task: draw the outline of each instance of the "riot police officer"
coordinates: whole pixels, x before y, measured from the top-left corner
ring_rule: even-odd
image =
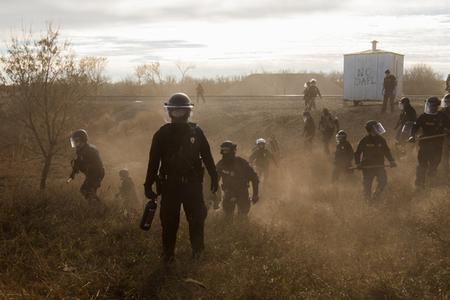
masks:
[[[394,167],[397,166],[385,139],[381,135],[386,132],[384,128],[380,122],[371,120],[366,123],[365,128],[368,134],[360,140],[355,153],[355,162],[358,169],[362,170],[363,176],[363,187],[366,200],[377,200],[387,183],[387,177],[384,165],[384,161],[386,157],[390,163],[390,167]],[[372,185],[375,178],[377,179],[378,184],[373,195],[372,192]]]
[[[316,127],[313,119],[310,112],[309,111],[305,111],[304,113],[303,111],[303,118],[304,124],[303,133],[305,150],[310,151],[312,150],[312,145],[315,134],[315,131]]]
[[[255,166],[257,174],[262,182],[267,178],[269,167],[271,163],[278,165],[273,155],[266,147],[266,140],[262,138],[258,138],[256,141],[256,146],[253,151],[249,159],[250,163]]]
[[[329,145],[332,139],[333,135],[334,135],[338,132],[339,128],[339,123],[337,117],[333,116],[329,111],[327,108],[324,108],[321,115],[319,123],[319,129],[322,134],[322,140],[325,154],[329,154]]]
[[[410,138],[409,139],[410,142],[415,142],[417,133],[421,128],[422,134],[419,140],[418,163],[416,170],[416,177],[415,184],[417,188],[422,188],[425,186],[426,176],[434,177],[436,174],[437,168],[441,160],[444,137],[448,131],[449,127],[449,120],[444,112],[438,110],[441,101],[436,97],[431,97],[426,100],[425,104],[424,113],[419,116],[413,126]]]
[[[100,187],[105,174],[103,164],[98,151],[94,145],[88,143],[88,135],[86,130],[82,129],[78,129],[72,133],[70,140],[72,148],[76,148],[76,158],[72,162],[72,171],[67,181],[70,182],[74,179],[76,174],[80,172],[85,175],[85,179],[80,188],[81,194],[88,200],[99,200],[96,193],[98,188]]]
[[[222,181],[222,186],[223,196],[222,205],[224,212],[227,217],[232,217],[237,205],[238,215],[241,216],[247,216],[251,206],[248,192],[249,182],[251,182],[253,194],[252,195],[251,201],[254,205],[258,200],[258,186],[259,182],[257,174],[246,160],[240,157],[236,156],[236,151],[237,145],[230,141],[225,141],[220,146],[222,158],[217,164],[216,167],[219,177]]]
[[[347,137],[347,133],[343,130],[339,130],[336,136],[336,147],[334,163],[334,168],[332,178],[332,182],[336,182],[343,173],[352,173],[351,169],[354,153],[352,145],[348,142]]]
[[[188,96],[182,92],[172,95],[164,106],[171,122],[161,127],[153,136],[150,152],[146,179],[144,184],[146,198],[155,199],[158,193],[161,193],[161,199],[160,216],[162,227],[163,262],[168,263],[173,261],[181,208],[183,206],[189,226],[189,234],[194,259],[199,258],[204,249],[204,224],[207,212],[202,193],[203,165],[205,166],[211,178],[211,190],[214,194],[218,188],[218,178],[214,162],[207,139],[199,126],[189,121],[193,106]],[[156,193],[153,186],[156,182],[159,187]]]
[[[447,137],[444,137],[443,147],[442,160],[442,166],[444,170],[447,174],[450,169],[449,164],[450,140],[450,136],[445,136]],[[450,94],[446,94],[443,98],[441,103],[442,111],[447,117],[450,121]]]
[[[399,118],[394,128],[394,129],[398,129],[396,136],[397,141],[400,143],[404,143],[408,139],[411,134],[411,130],[415,121],[417,120],[417,115],[415,109],[411,106],[409,98],[405,97],[400,99],[399,104],[400,113]]]

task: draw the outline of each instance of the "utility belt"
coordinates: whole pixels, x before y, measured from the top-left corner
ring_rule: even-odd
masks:
[[[183,174],[185,175],[175,174],[171,175],[165,174],[159,174],[158,179],[159,177],[159,184],[163,185],[164,184],[177,184],[198,183],[202,183],[203,181],[203,175],[204,173],[202,168],[201,176],[195,173],[193,174]]]

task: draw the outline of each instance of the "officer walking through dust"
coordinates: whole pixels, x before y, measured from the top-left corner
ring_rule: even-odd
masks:
[[[446,174],[450,171],[449,161],[450,143],[450,136],[446,136],[444,139],[443,147],[442,160],[442,166]],[[450,94],[446,94],[443,98],[441,104],[442,108],[442,112],[446,115],[448,120],[450,120]]]
[[[365,128],[368,134],[360,140],[355,153],[355,162],[358,169],[362,170],[363,176],[363,187],[365,199],[368,201],[374,200],[378,200],[387,183],[387,177],[384,162],[386,157],[390,163],[390,167],[395,167],[397,166],[385,139],[381,135],[386,132],[381,123],[377,121],[371,120],[366,123]],[[374,193],[372,195],[372,185],[375,178],[377,179],[377,186]]]
[[[303,114],[304,128],[303,127],[304,146],[306,151],[310,152],[312,149],[313,139],[314,139],[316,127],[313,119],[310,112],[306,110]]]
[[[266,140],[262,138],[258,138],[256,141],[256,146],[251,155],[249,161],[255,168],[259,178],[261,182],[264,182],[267,178],[269,172],[269,168],[271,163],[277,165],[277,161],[273,155],[266,147]]]
[[[419,116],[414,124],[409,141],[414,143],[416,140],[416,135],[419,130],[421,130],[423,134],[419,137],[418,164],[416,171],[416,178],[415,182],[416,188],[420,189],[425,187],[426,177],[434,177],[436,174],[438,166],[441,160],[444,139],[449,131],[449,120],[444,112],[438,110],[441,101],[436,97],[431,97],[426,100],[425,104],[424,113]]]
[[[322,134],[322,140],[324,148],[324,152],[328,155],[330,153],[329,149],[329,145],[331,141],[333,136],[339,131],[339,125],[338,118],[332,115],[327,108],[324,108],[319,122],[319,129]]]
[[[400,113],[399,118],[394,128],[397,130],[396,137],[397,143],[395,144],[397,151],[402,158],[406,153],[405,148],[405,144],[408,140],[411,135],[411,131],[415,121],[416,121],[417,117],[415,109],[411,106],[409,98],[404,97],[400,99],[399,104]]]
[[[347,138],[347,134],[344,130],[340,130],[336,135],[336,148],[334,162],[334,168],[332,176],[332,182],[336,182],[342,174],[350,174],[353,172],[351,168],[352,166],[352,162],[354,157],[354,153],[352,145],[348,142]]]
[[[204,249],[204,224],[207,212],[202,193],[203,165],[205,166],[211,178],[211,190],[214,194],[218,188],[218,177],[208,141],[200,127],[193,123],[188,122],[193,108],[191,101],[185,93],[177,93],[172,95],[164,106],[171,121],[163,126],[154,134],[151,145],[147,174],[144,186],[146,198],[156,199],[158,193],[161,193],[160,217],[162,226],[163,262],[168,264],[174,260],[175,247],[180,218],[180,210],[182,204],[189,226],[189,233],[193,259],[199,259]],[[154,184],[158,182],[159,190],[155,192]]]
[[[258,188],[259,182],[257,174],[246,160],[236,155],[236,144],[230,141],[225,141],[220,146],[222,158],[217,164],[216,167],[219,177],[222,181],[222,188],[223,194],[222,205],[225,215],[231,219],[237,206],[238,216],[245,217],[249,213],[251,202],[254,204],[258,201]],[[250,181],[252,185],[252,197],[250,201],[248,189]]]
[[[94,200],[98,201],[97,190],[100,186],[105,174],[103,164],[98,151],[95,146],[88,143],[88,135],[85,129],[78,129],[72,133],[70,140],[72,148],[76,148],[76,158],[72,162],[72,171],[67,181],[68,183],[72,181],[79,172],[83,173],[85,175],[85,179],[79,190],[86,200]]]

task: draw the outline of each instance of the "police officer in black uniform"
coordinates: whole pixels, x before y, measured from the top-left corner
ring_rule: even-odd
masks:
[[[214,194],[218,188],[218,177],[208,141],[200,127],[193,123],[188,122],[193,106],[188,96],[183,93],[175,93],[164,106],[172,122],[163,126],[154,134],[151,146],[146,180],[144,185],[146,198],[153,199],[157,198],[157,192],[161,193],[161,200],[160,215],[162,227],[163,261],[167,263],[173,261],[176,240],[179,223],[181,204],[183,206],[189,226],[189,233],[194,259],[199,258],[204,249],[204,224],[207,212],[202,193],[203,163],[211,178],[211,190]],[[153,185],[158,182],[159,190],[155,192]]]
[[[310,112],[309,111],[305,111],[304,113],[303,111],[303,118],[304,124],[303,133],[305,150],[307,151],[311,151],[316,128],[315,124]]]
[[[411,106],[409,98],[404,97],[400,99],[399,104],[400,113],[399,118],[394,128],[394,129],[398,129],[396,136],[397,141],[400,143],[404,143],[410,136],[413,125],[417,118],[416,110]]]
[[[337,117],[333,116],[329,111],[327,108],[324,108],[321,115],[319,123],[319,129],[322,134],[322,140],[324,148],[324,152],[328,155],[330,153],[329,149],[329,145],[331,141],[333,136],[339,131],[339,123]]]
[[[362,170],[363,176],[363,182],[364,196],[369,202],[371,199],[376,200],[380,195],[387,183],[387,177],[384,165],[385,156],[390,162],[390,167],[395,167],[397,166],[385,139],[380,135],[386,132],[381,123],[377,121],[371,120],[366,123],[365,128],[368,134],[362,138],[357,147],[355,154],[355,161],[357,168]],[[376,177],[378,184],[376,189],[372,196],[372,183]]]
[[[400,114],[397,122],[393,129],[397,129],[396,138],[397,142],[395,144],[395,148],[400,158],[404,157],[406,154],[405,144],[410,136],[413,125],[417,118],[416,112],[410,103],[410,98],[404,97],[400,99],[399,104]]]
[[[450,136],[445,136],[444,139],[443,146],[442,161],[441,163],[444,171],[445,171],[446,175],[450,169],[449,163],[450,145]],[[442,109],[441,111],[448,117],[446,118],[450,120],[450,94],[446,94],[443,98],[441,104]]]
[[[74,179],[76,174],[80,172],[85,175],[85,179],[80,189],[81,194],[88,200],[99,200],[96,193],[98,188],[100,187],[105,174],[103,164],[98,151],[95,146],[88,143],[88,135],[85,129],[78,129],[72,133],[70,140],[72,148],[76,148],[76,159],[72,160],[72,171],[67,181],[68,183]]]
[[[258,138],[256,141],[256,146],[253,151],[249,158],[250,163],[255,166],[258,176],[263,184],[267,178],[270,164],[272,163],[277,166],[277,162],[274,156],[271,151],[266,148],[266,140],[262,138]]]
[[[239,216],[247,216],[251,206],[248,189],[249,187],[249,182],[251,182],[253,194],[251,200],[254,205],[258,200],[258,188],[259,182],[257,174],[246,160],[240,157],[236,156],[236,144],[230,141],[224,141],[220,147],[220,152],[222,155],[222,159],[217,163],[216,167],[219,177],[222,181],[222,187],[223,195],[222,206],[225,214],[229,219],[233,216],[236,205],[237,207]]]
[[[431,97],[426,100],[425,105],[424,113],[419,116],[414,124],[409,141],[414,143],[416,140],[416,135],[420,128],[422,130],[422,134],[419,140],[418,163],[416,170],[416,179],[415,184],[417,188],[424,188],[425,184],[426,176],[434,177],[436,174],[438,166],[441,160],[443,144],[444,138],[449,129],[449,120],[446,115],[446,114],[439,110],[440,100],[436,97]]]
[[[348,142],[347,137],[347,133],[343,130],[339,130],[336,136],[336,147],[334,163],[334,168],[332,178],[332,182],[336,182],[343,173],[351,174],[352,172],[351,168],[353,159],[354,157],[354,153],[352,145]]]

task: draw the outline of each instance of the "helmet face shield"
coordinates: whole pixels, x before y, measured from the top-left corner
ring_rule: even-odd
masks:
[[[82,139],[75,137],[76,138],[72,137],[70,139],[70,143],[72,148],[77,148],[81,147],[84,143],[82,140]]]
[[[192,107],[173,107],[165,106],[164,109],[165,109],[166,117],[165,116],[166,122],[170,123],[173,119],[184,119],[189,120],[193,115]]]
[[[400,110],[404,110],[404,103],[399,102],[398,106]]]
[[[434,102],[426,101],[424,109],[424,113],[427,114],[432,115],[436,115],[438,112],[439,104]]]
[[[442,100],[441,103],[441,107],[446,108],[450,107],[450,94],[446,94]]]
[[[377,135],[381,135],[385,133],[386,133],[386,131],[382,124],[379,122],[378,122],[372,126],[372,132]]]

